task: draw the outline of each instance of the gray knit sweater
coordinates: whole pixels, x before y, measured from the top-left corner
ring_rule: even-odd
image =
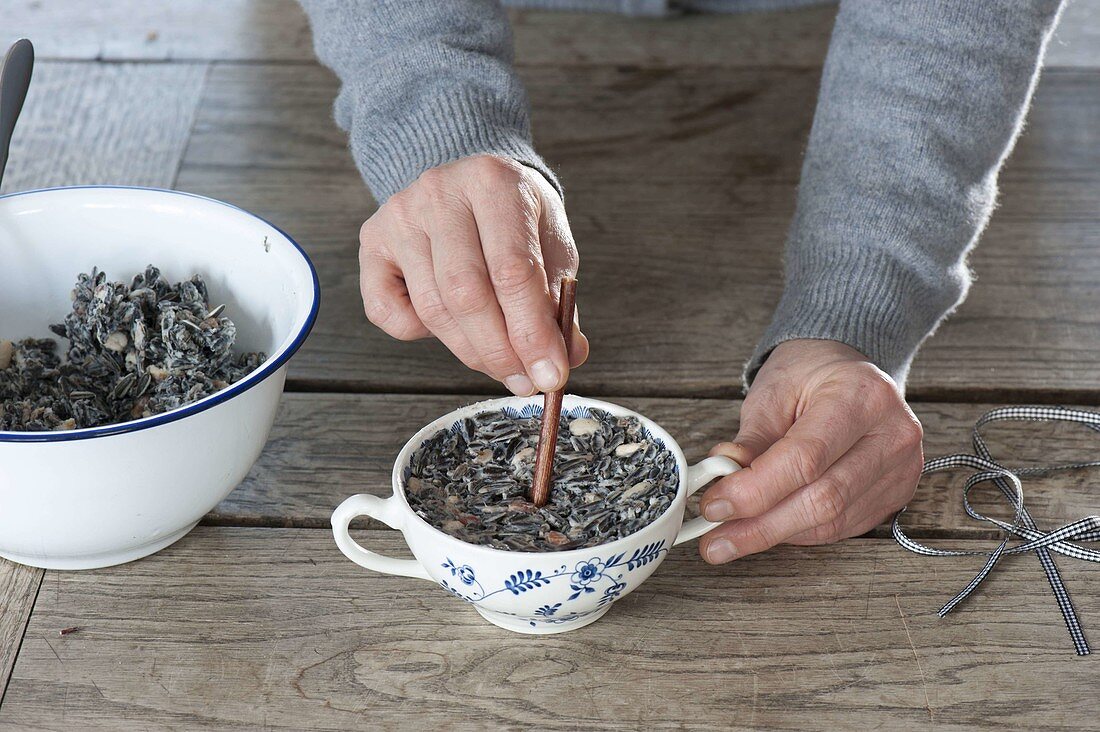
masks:
[[[985,225],[994,205],[997,175],[1019,132],[1062,0],[841,0],[802,172],[797,209],[787,240],[785,290],[773,318],[746,369],[746,384],[776,344],[798,338],[838,340],[858,349],[902,384],[919,345],[964,297],[970,281],[965,257]],[[338,74],[343,84],[335,106],[336,121],[349,132],[352,152],[363,177],[380,203],[412,182],[426,169],[461,157],[486,153],[510,157],[536,169],[558,186],[554,173],[533,149],[526,94],[511,64],[513,55],[509,24],[499,3],[488,0],[302,0],[311,20],[318,57]],[[528,4],[656,14],[670,11],[668,0],[534,0]],[[676,6],[710,10],[760,7],[760,0],[683,0]]]

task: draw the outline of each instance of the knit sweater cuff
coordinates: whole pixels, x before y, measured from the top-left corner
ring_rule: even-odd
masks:
[[[963,267],[952,277],[958,289],[951,287],[951,301],[946,303],[943,282],[923,282],[918,274],[892,253],[873,248],[833,247],[815,251],[811,258],[804,254],[789,263],[784,292],[771,323],[745,367],[742,381],[747,389],[772,350],[782,342],[797,339],[833,340],[844,343],[861,352],[903,387],[913,358],[922,341],[934,330],[943,312],[953,307],[956,292],[964,287],[968,277]]]
[[[424,171],[455,160],[476,155],[494,155],[512,159],[539,172],[562,194],[562,189],[554,173],[535,151],[531,143],[526,110],[522,103],[510,104],[476,90],[459,90],[444,94],[426,95],[418,106],[402,118],[391,122],[381,129],[353,131],[351,145],[360,172],[380,204],[416,180]]]

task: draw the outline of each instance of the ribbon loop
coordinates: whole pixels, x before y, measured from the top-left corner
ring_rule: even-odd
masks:
[[[961,453],[927,460],[921,475],[967,467],[976,471],[965,480],[962,492],[964,511],[973,519],[996,525],[1005,535],[997,548],[990,551],[939,549],[927,546],[909,538],[901,527],[900,520],[906,509],[899,511],[892,523],[892,535],[904,549],[926,556],[987,556],[985,564],[970,582],[940,609],[939,614],[942,618],[973,593],[1005,555],[1033,552],[1037,555],[1054,595],[1078,655],[1088,655],[1090,651],[1077,615],[1052,556],[1051,551],[1076,559],[1100,563],[1100,551],[1084,548],[1072,542],[1100,541],[1100,517],[1092,515],[1071,522],[1051,531],[1040,531],[1024,504],[1022,476],[1039,476],[1061,471],[1100,467],[1100,460],[1020,468],[1005,467],[993,458],[980,430],[990,423],[1009,421],[1063,422],[1078,423],[1100,433],[1100,413],[1070,408],[1037,406],[1016,406],[993,409],[979,418],[972,431],[974,454]],[[970,503],[969,494],[974,487],[991,481],[1013,509],[1012,523],[982,515]],[[1012,537],[1020,539],[1021,543],[1009,546]]]

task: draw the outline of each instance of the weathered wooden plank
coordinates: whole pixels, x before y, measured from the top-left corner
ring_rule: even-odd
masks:
[[[101,64],[41,62],[36,67],[33,82],[11,148],[8,167],[3,182],[3,192],[51,186],[108,183],[171,188],[188,137],[207,68],[202,64]]]
[[[750,12],[727,14],[687,14],[666,18],[626,18],[608,14],[564,13],[516,9],[511,14],[518,63],[536,65],[568,65],[623,64],[651,67],[717,66],[724,67],[789,66],[818,67],[823,63],[828,46],[837,6],[828,4],[769,12]]]
[[[73,60],[218,60],[313,61],[312,40],[307,18],[294,0],[178,0],[150,3],[143,0],[108,0],[92,3],[51,0],[7,0],[4,4],[5,23],[1,38],[25,36],[31,38],[41,58]]]
[[[3,699],[7,683],[19,649],[43,575],[42,570],[27,567],[0,559],[0,700]]]
[[[365,492],[383,496],[390,495],[393,461],[406,440],[431,420],[474,400],[470,396],[287,394],[265,452],[244,483],[206,518],[207,523],[225,525],[327,527],[332,510],[349,494]],[[680,443],[691,463],[704,458],[715,443],[732,438],[736,433],[741,402],[728,400],[617,398],[613,400],[646,415],[665,427]],[[1094,432],[1074,425],[1007,424],[986,428],[992,452],[1010,465],[1035,465],[1091,459],[1100,440]],[[961,499],[962,474],[935,474],[924,479],[904,522],[914,536],[994,537],[998,532],[965,516]],[[1079,471],[1026,481],[1026,502],[1041,526],[1053,527],[1096,512],[1095,471]],[[928,457],[970,450],[970,427],[991,405],[918,403],[914,406],[926,429],[925,449]],[[975,491],[971,501],[990,516],[1007,517],[1012,513],[992,488]],[[887,525],[875,530],[875,536],[889,536]]]
[[[936,722],[950,729],[1005,728],[1088,729],[1094,724],[1094,680],[1075,661],[1059,614],[1040,571],[1026,560],[1007,562],[968,605],[941,621],[934,610],[977,569],[974,561],[931,560],[906,553],[887,541],[869,540],[813,549],[790,548],[721,567],[706,566],[686,548],[675,550],[657,574],[597,623],[574,633],[536,638],[513,635],[484,623],[472,610],[427,583],[367,573],[339,555],[327,531],[203,528],[151,559],[105,570],[52,575],[44,582],[0,716],[4,729],[49,728],[113,729],[250,729],[447,728],[634,729],[639,728],[910,729]],[[1065,570],[1086,623],[1100,610],[1099,567],[1080,562]],[[401,552],[395,532],[371,530],[359,539],[379,551]],[[57,629],[75,625],[82,629],[59,639]]]
[[[526,69],[540,149],[555,164],[566,184],[570,216],[583,257],[580,305],[593,347],[591,361],[575,374],[574,388],[585,393],[684,396],[738,396],[740,368],[768,321],[781,289],[781,247],[793,208],[804,142],[811,120],[818,73],[808,69],[599,69]],[[1100,89],[1095,72],[1064,71],[1045,74],[1028,128],[1002,178],[1002,203],[971,262],[979,277],[967,302],[924,348],[914,368],[909,390],[914,397],[997,401],[1010,398],[1047,399],[1093,403],[1100,398],[1100,262],[1094,243],[1100,231],[1097,201],[1100,137],[1094,122],[1100,112]],[[328,111],[337,85],[328,72],[310,67],[220,67],[213,71],[179,180],[180,187],[232,200],[271,218],[303,240],[319,267],[326,298],[314,336],[291,368],[292,383],[307,388],[383,391],[478,392],[492,388],[487,378],[466,371],[436,343],[395,343],[368,325],[361,313],[355,255],[358,225],[373,211]]]
[[[32,37],[44,58],[69,59],[152,60],[200,59],[205,60],[307,62],[314,60],[307,18],[294,0],[185,0],[168,3],[150,3],[139,0],[108,0],[93,4],[35,0],[9,0],[4,5],[5,27],[0,33],[3,40],[21,35]],[[536,65],[632,64],[642,66],[819,66],[826,56],[836,6],[827,4],[774,12],[752,12],[727,15],[685,15],[663,19],[627,18],[610,14],[566,13],[520,10],[511,11],[518,63]],[[1095,67],[1100,65],[1100,20],[1093,2],[1070,2],[1047,55],[1047,66]]]

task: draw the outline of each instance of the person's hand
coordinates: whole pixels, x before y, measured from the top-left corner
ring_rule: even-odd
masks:
[[[807,545],[827,543],[863,534],[905,505],[913,495],[922,467],[922,427],[890,377],[869,362],[861,353],[837,341],[793,340],[778,345],[759,370],[743,404],[738,435],[733,442],[716,445],[711,455],[724,455],[747,467],[717,482],[706,491],[700,505],[707,520],[728,522],[710,531],[700,543],[700,553],[710,563],[720,563],[765,550],[780,543]]]
[[[391,336],[405,341],[436,336],[466,365],[504,383],[509,390],[522,397],[563,386],[570,367],[583,363],[588,354],[588,339],[575,327],[569,356],[555,316],[561,278],[576,275],[578,256],[560,196],[540,173],[511,160],[492,156],[475,156],[432,168],[378,209],[364,224],[360,233],[360,282],[365,311],[369,320]]]

